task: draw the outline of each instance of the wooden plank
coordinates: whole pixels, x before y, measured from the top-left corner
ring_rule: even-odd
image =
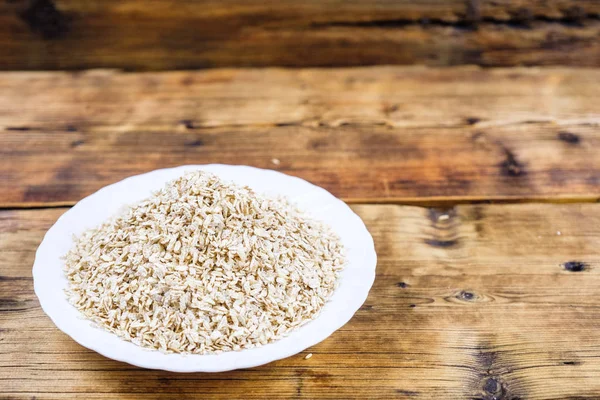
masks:
[[[368,3],[358,0],[308,0],[299,3],[293,0],[267,0],[263,1],[253,0],[180,0],[175,8],[169,0],[152,0],[152,7],[148,7],[147,3],[137,0],[105,0],[101,2],[81,0],[57,0],[50,2],[57,11],[71,16],[90,15],[106,17],[119,14],[144,18],[161,16],[165,18],[180,18],[191,15],[204,19],[215,18],[226,18],[236,24],[246,24],[275,26],[292,25],[298,26],[313,23],[340,22],[419,21],[426,19],[451,23],[465,22],[469,19],[493,21],[523,21],[528,16],[535,19],[558,20],[573,20],[596,16],[600,11],[600,5],[594,0],[577,1],[573,0],[521,0],[479,1],[466,2],[462,0],[374,0]],[[27,0],[14,0],[2,4],[0,11],[4,16],[13,13],[22,14],[33,7],[40,7],[40,4]],[[220,28],[214,23],[213,29]]]
[[[598,197],[597,187],[600,177],[600,163],[596,150],[600,144],[600,136],[596,127],[569,125],[561,127],[547,124],[514,126],[479,129],[391,129],[377,126],[363,127],[315,128],[295,126],[272,128],[225,128],[179,132],[165,131],[132,131],[125,133],[110,133],[87,130],[83,132],[7,132],[2,135],[0,174],[7,187],[0,195],[3,205],[25,207],[49,204],[72,204],[103,186],[128,176],[162,167],[199,163],[245,164],[274,169],[304,178],[322,186],[349,202],[458,202],[462,201],[547,199],[595,201]],[[568,132],[579,139],[579,144],[562,141],[560,132]]]
[[[494,1],[434,0],[408,1],[377,0],[368,2],[357,0],[265,1],[215,0],[181,1],[175,6],[167,0],[154,0],[150,8],[146,1],[14,0],[0,6],[0,70],[43,69],[127,68],[133,70],[154,70],[236,66],[339,66],[377,64],[416,64],[439,65],[475,64],[491,66],[544,65],[600,66],[600,48],[598,42],[600,5],[597,1],[555,0],[514,0]]]
[[[33,293],[30,272],[36,243],[64,209],[0,211],[0,381],[0,397],[13,399],[86,397],[92,399],[112,398],[137,399],[207,396],[226,399],[237,398],[414,398],[523,399],[542,400],[575,398],[592,399],[600,397],[600,340],[597,334],[600,318],[600,251],[597,245],[600,235],[600,204],[521,204],[517,205],[462,205],[447,210],[391,205],[353,205],[374,236],[379,260],[375,284],[367,301],[351,322],[320,344],[299,355],[253,369],[216,374],[181,374],[144,370],[104,358],[81,347],[55,329],[41,311]],[[303,356],[309,352],[314,356],[307,361]]]
[[[350,202],[447,202],[487,200],[559,200],[596,201],[600,172],[600,162],[595,151],[600,139],[597,127],[599,122],[600,71],[576,69],[526,69],[482,70],[474,67],[445,69],[380,67],[372,68],[321,70],[224,70],[134,74],[103,71],[80,73],[5,73],[0,76],[0,182],[10,190],[0,191],[0,206],[13,207],[71,204],[105,185],[134,174],[182,164],[223,163],[244,164],[275,169],[310,180]]]
[[[480,127],[509,124],[543,122],[591,124],[600,122],[600,113],[596,104],[600,95],[600,71],[593,69],[565,68],[527,68],[483,69],[475,67],[436,68],[416,67],[369,67],[330,69],[229,69],[152,73],[125,73],[108,70],[95,70],[71,73],[59,72],[6,72],[0,74],[0,130],[37,130],[81,129],[99,127],[121,132],[137,128],[181,130],[185,125],[196,128],[250,125],[284,125],[297,124],[310,126],[383,125],[394,127],[463,127],[470,124]]]

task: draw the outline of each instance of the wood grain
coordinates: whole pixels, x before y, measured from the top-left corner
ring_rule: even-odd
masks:
[[[379,67],[375,68],[319,70],[217,70],[205,72],[121,73],[110,71],[94,71],[83,73],[5,73],[0,75],[0,183],[11,190],[0,191],[0,206],[13,207],[71,204],[103,186],[128,176],[155,169],[186,164],[221,163],[245,164],[278,170],[310,180],[350,202],[458,202],[488,200],[559,200],[596,201],[600,179],[600,161],[597,156],[600,116],[596,105],[600,99],[600,71],[580,69],[519,69],[483,70],[473,67],[446,69]]]
[[[600,311],[600,253],[597,244],[600,239],[600,204],[520,204],[516,205],[463,205],[447,209],[386,205],[353,205],[374,236],[378,255],[377,278],[368,300],[351,322],[318,345],[301,354],[257,368],[218,374],[182,374],[144,370],[104,358],[83,348],[58,331],[40,309],[32,290],[31,269],[35,248],[47,228],[65,209],[0,211],[0,397],[14,399],[48,398],[131,399],[170,398],[194,398],[204,395],[222,399],[299,398],[502,399],[594,399],[600,397],[600,341],[597,334]],[[314,355],[308,361],[303,358],[308,351]]]
[[[368,1],[352,0],[268,1],[212,0],[171,2],[167,0],[154,0],[150,8],[146,1],[14,0],[0,6],[0,70],[116,68],[135,70],[156,70],[238,66],[338,66],[384,64],[415,64],[438,65],[478,64],[489,66],[541,65],[600,66],[600,45],[597,39],[600,29],[600,6],[597,1],[555,0],[512,0],[494,1],[472,0]]]

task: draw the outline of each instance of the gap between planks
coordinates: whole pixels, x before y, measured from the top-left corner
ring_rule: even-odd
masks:
[[[427,198],[427,199],[415,198],[339,198],[348,205],[388,205],[447,208],[459,205],[494,204],[524,204],[529,203],[552,204],[567,204],[590,203],[596,203],[600,202],[600,196],[562,197],[553,197],[549,198],[541,197],[517,197],[513,198],[507,197],[489,198],[475,197],[439,198]],[[77,202],[67,202],[41,203],[0,203],[0,211],[21,210],[37,210],[61,208],[72,208]]]

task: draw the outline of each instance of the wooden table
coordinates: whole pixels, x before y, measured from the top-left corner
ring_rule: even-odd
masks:
[[[508,69],[397,67],[375,67],[351,69],[219,69],[201,72],[127,73],[105,70],[82,72],[9,72],[0,74],[0,397],[4,399],[124,399],[209,398],[232,399],[292,398],[317,399],[599,399],[600,395],[600,157],[600,70],[554,68]],[[82,347],[55,328],[41,310],[32,289],[31,268],[35,250],[45,232],[73,203],[107,184],[144,171],[184,164],[214,162],[271,168],[310,180],[349,202],[366,223],[375,240],[379,260],[375,284],[366,303],[348,324],[323,342],[298,355],[257,368],[216,374],[181,374],[141,369],[108,359]]]

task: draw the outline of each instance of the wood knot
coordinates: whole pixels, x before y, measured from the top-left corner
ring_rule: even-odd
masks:
[[[195,140],[188,141],[184,143],[186,147],[200,147],[204,145],[204,142],[200,139],[193,139]]]
[[[51,0],[33,0],[30,5],[20,16],[29,26],[33,31],[37,32],[45,39],[53,39],[64,35],[68,30],[68,19],[59,11]]]
[[[579,272],[583,271],[587,268],[587,264],[583,262],[579,261],[571,261],[563,263],[563,267],[567,270],[573,272]]]
[[[558,139],[564,142],[571,144],[578,144],[580,141],[580,137],[577,135],[571,132],[566,131],[562,131],[558,133]]]
[[[507,148],[503,148],[505,156],[505,160],[500,164],[501,171],[503,175],[511,177],[517,177],[521,176],[525,174],[525,170],[523,165],[518,161],[513,153]]]
[[[487,394],[497,395],[501,394],[502,390],[502,386],[495,377],[491,377],[484,381],[483,388],[484,392],[489,393]]]
[[[484,380],[482,385],[483,395],[484,396],[479,399],[484,400],[521,400],[521,396],[516,396],[510,393],[510,392],[500,380],[500,379],[492,376]]]
[[[476,297],[474,293],[467,291],[462,291],[458,294],[458,298],[464,300],[468,301],[472,301]]]
[[[473,354],[475,358],[473,366],[476,373],[471,382],[469,394],[467,398],[474,400],[519,400],[521,393],[516,389],[523,385],[516,378],[502,375],[501,371],[510,372],[512,369],[506,360],[501,359],[498,352],[491,350],[489,343],[479,343],[476,347],[477,352]]]
[[[466,120],[465,120],[468,125],[474,125],[481,121],[481,119],[476,117],[467,117]]]
[[[478,303],[476,304],[490,303],[495,301],[495,298],[493,296],[482,293],[478,293],[471,290],[461,290],[445,297],[444,296],[444,300],[452,303],[463,304],[468,303],[473,304]]]
[[[402,288],[406,288],[410,286],[410,285],[404,282],[399,282],[395,285],[398,287]]]
[[[179,121],[181,125],[187,129],[195,129],[195,128],[194,124],[192,120],[184,119],[186,120],[183,120]]]

